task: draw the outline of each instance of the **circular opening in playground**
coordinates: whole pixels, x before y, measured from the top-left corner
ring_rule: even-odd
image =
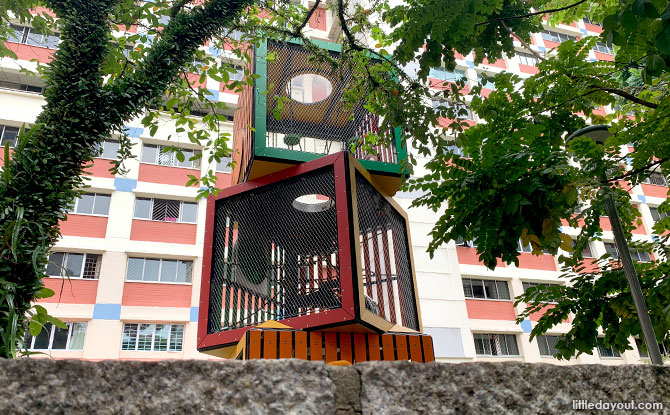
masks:
[[[297,197],[292,203],[292,207],[302,212],[312,213],[321,212],[325,211],[329,209],[334,205],[334,201],[327,196],[320,194],[308,194]]]
[[[315,104],[326,100],[331,94],[333,90],[331,82],[323,76],[312,73],[307,73],[293,77],[288,83],[286,87],[286,92],[292,100],[305,104]]]

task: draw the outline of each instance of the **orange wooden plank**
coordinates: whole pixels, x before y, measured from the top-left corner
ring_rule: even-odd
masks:
[[[381,360],[380,341],[378,334],[367,334],[368,345],[369,359],[371,361],[376,361]]]
[[[337,337],[337,333],[325,333],[324,337],[325,339],[325,361],[326,363],[338,360]]]
[[[394,335],[395,339],[397,354],[397,360],[409,360],[409,356],[407,346],[407,335]]]
[[[432,341],[432,337],[427,335],[422,335],[421,338],[422,341],[424,358],[425,362],[431,362],[435,360],[434,353],[433,345]]]
[[[339,333],[340,347],[340,360],[344,360],[353,363],[352,347],[351,340],[351,333]]]
[[[407,336],[409,340],[409,345],[411,360],[414,362],[424,362],[420,336],[416,335],[410,335],[412,336]]]
[[[277,359],[277,332],[270,330],[264,330],[263,337],[264,342],[263,345],[263,358],[268,359]]]
[[[393,336],[386,334],[381,335],[382,341],[383,356],[383,360],[388,361],[392,361],[396,360],[394,349],[393,340]]]
[[[301,331],[295,331],[295,358],[300,359],[307,360],[308,358],[307,348],[308,344],[308,339],[307,332]]]
[[[279,331],[279,358],[293,358],[293,340],[291,331]]]
[[[323,361],[323,356],[322,335],[320,332],[312,332],[309,334],[310,342],[310,360],[315,361]]]
[[[248,359],[260,359],[261,355],[261,342],[262,340],[261,331],[248,331],[249,338],[249,342]]]
[[[353,336],[354,360],[357,362],[367,361],[367,359],[366,334],[356,333]]]

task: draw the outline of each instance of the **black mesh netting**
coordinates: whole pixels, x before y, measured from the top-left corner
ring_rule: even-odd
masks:
[[[359,238],[366,309],[389,321],[419,331],[417,311],[407,235],[406,221],[381,194],[358,173],[356,173],[356,189],[358,208],[358,217],[360,233]]]
[[[334,174],[331,166],[254,190],[216,201],[215,214],[208,329],[209,333],[257,324],[270,319],[277,320],[313,314],[341,307],[341,298],[337,235],[337,224],[334,189]]]
[[[267,62],[267,83],[264,87],[273,89],[267,95],[267,118],[266,147],[282,148],[320,154],[330,154],[351,149],[352,144],[356,145],[355,158],[394,163],[398,163],[394,143],[376,146],[373,150],[377,154],[369,154],[361,149],[362,137],[369,133],[380,133],[379,118],[365,109],[362,101],[354,106],[353,111],[348,109],[342,98],[345,91],[352,86],[352,72],[339,73],[327,64],[307,60],[311,54],[300,45],[269,40],[267,50],[274,57]],[[279,105],[274,96],[293,98],[283,104],[280,120],[273,113]]]

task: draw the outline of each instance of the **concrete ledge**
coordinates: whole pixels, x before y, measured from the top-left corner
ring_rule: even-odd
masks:
[[[60,414],[75,415],[102,414],[162,415],[183,414],[316,414],[320,415],[379,414],[594,414],[601,413],[670,414],[670,369],[640,365],[618,366],[559,366],[544,364],[502,363],[422,364],[403,362],[370,362],[347,368],[296,360],[238,362],[177,361],[145,362],[117,361],[91,362],[72,360],[25,359],[12,361],[0,359],[0,414]],[[665,409],[608,411],[572,409],[573,400],[586,400],[590,402],[662,402]]]

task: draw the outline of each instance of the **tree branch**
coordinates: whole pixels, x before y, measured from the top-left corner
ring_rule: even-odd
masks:
[[[296,32],[296,37],[302,31],[307,24],[311,18],[311,17],[320,4],[321,0],[316,0],[315,4],[312,7],[308,12],[303,21],[294,31],[295,34]]]
[[[589,88],[600,90],[619,96],[636,103],[643,106],[654,109],[658,109],[658,104],[653,103],[639,98],[632,94],[620,89],[595,85],[590,85]]]
[[[530,52],[536,57],[540,60],[544,62],[545,58],[531,48],[529,44],[526,42],[520,37],[515,34],[506,24],[504,21],[500,21],[501,25],[507,30],[510,35],[519,40],[519,41],[524,47],[526,49]]]
[[[365,50],[357,44],[355,39],[348,27],[344,14],[344,0],[338,0],[337,11],[341,26],[347,40],[349,44],[352,49],[360,52]]]
[[[632,176],[636,175],[645,171],[652,167],[658,166],[665,162],[670,161],[670,158],[666,157],[644,166],[627,172],[623,175],[607,179],[606,182],[614,182],[620,180],[626,179]]]
[[[474,26],[479,26],[488,24],[494,22],[498,21],[502,22],[505,20],[520,19],[534,16],[543,14],[547,14],[561,11],[569,9],[577,6],[587,1],[585,0],[581,0],[573,4],[559,8],[546,10],[519,15],[504,17],[494,18],[477,24]]]

